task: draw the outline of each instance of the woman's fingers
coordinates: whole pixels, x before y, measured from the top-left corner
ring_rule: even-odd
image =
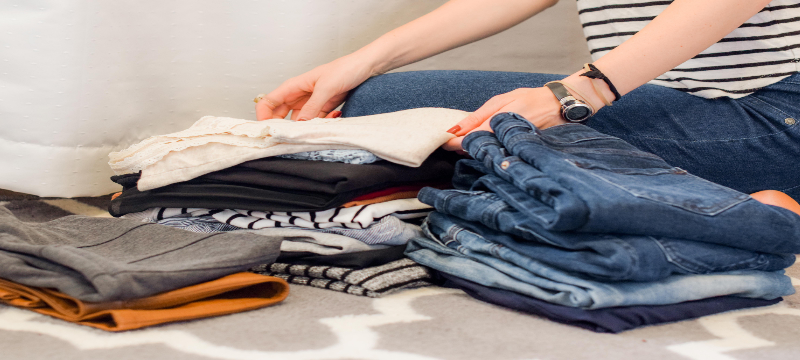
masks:
[[[320,116],[318,117],[331,118],[337,118],[341,116],[342,114],[342,112],[337,110],[335,110],[328,113],[324,116]],[[324,114],[322,111],[320,114]]]
[[[277,108],[273,110],[271,119],[275,119],[277,118],[281,119],[286,118],[286,117],[289,113],[291,109],[287,104],[282,104],[277,107]]]
[[[303,98],[307,98],[312,89],[303,89],[308,87],[306,80],[302,77],[298,77],[287,80],[277,88],[260,99],[256,105],[256,110],[257,120],[264,120],[274,118],[284,118],[297,102],[302,102]]]
[[[463,139],[463,136],[458,136],[448,140],[444,145],[440,146],[445,150],[450,151],[456,151],[463,150],[461,143]]]
[[[441,147],[446,150],[453,151],[462,150],[461,142],[466,134],[475,131],[492,131],[489,125],[489,121],[491,116],[499,112],[515,99],[508,97],[505,93],[492,98],[474,112],[469,115],[448,131],[457,136],[450,140]]]
[[[458,136],[462,136],[465,135],[485,122],[493,115],[499,111],[514,99],[508,97],[504,94],[493,97],[478,109],[459,122],[450,132]]]
[[[256,104],[256,112],[257,120],[262,120],[269,119],[274,117],[275,110],[281,106],[282,102],[277,101],[268,99],[267,96],[263,96]]]
[[[443,149],[450,151],[458,151],[463,150],[462,146],[462,142],[465,136],[458,136],[451,139],[442,146]],[[469,133],[477,131],[487,131],[492,132],[489,119],[488,119],[482,123],[478,126],[471,130]]]
[[[300,121],[309,120],[316,117],[321,112],[328,112],[332,110],[324,111],[323,106],[327,104],[332,97],[338,94],[327,88],[318,86],[313,89],[310,97],[301,108],[296,119]]]

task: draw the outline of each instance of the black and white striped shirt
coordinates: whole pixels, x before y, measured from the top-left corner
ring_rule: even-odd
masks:
[[[769,5],[727,36],[698,55],[655,79],[649,83],[673,88],[706,98],[728,97],[739,98],[778,81],[800,70],[800,0],[773,0]],[[577,0],[579,15],[593,60],[596,60],[635,34],[666,8],[673,1],[629,0]]]

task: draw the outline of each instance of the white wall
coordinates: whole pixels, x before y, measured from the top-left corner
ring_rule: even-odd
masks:
[[[97,196],[119,190],[108,178],[107,154],[153,135],[184,129],[205,114],[254,119],[252,98],[259,93],[268,92],[284,80],[361,47],[387,31],[436,8],[446,1],[422,0],[342,0],[230,1],[208,0],[178,1],[6,0],[0,3],[0,166],[0,188],[43,196]],[[405,67],[398,71],[429,69],[461,69],[572,73],[589,59],[573,1],[565,0],[542,14],[502,34]]]

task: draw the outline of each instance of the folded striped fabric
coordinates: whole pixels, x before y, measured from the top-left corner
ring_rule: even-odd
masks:
[[[410,259],[406,258],[379,266],[359,269],[324,266],[297,265],[278,263],[260,265],[250,269],[254,273],[278,277],[294,284],[305,285],[362,296],[373,297],[380,297],[404,289],[426,286],[430,286],[431,273],[429,269],[416,263]]]
[[[286,227],[291,226],[318,229],[337,227],[341,227],[353,229],[363,229],[389,215],[402,219],[412,219],[424,217],[432,211],[431,207],[414,198],[412,199],[400,199],[380,203],[363,205],[344,208],[340,207],[314,212],[271,212],[244,210],[231,210],[195,208],[151,208],[143,212],[127,214],[123,218],[140,219],[144,221],[155,222],[172,217],[189,215],[197,217],[210,215],[220,222],[247,229],[259,229],[271,227]]]
[[[183,216],[170,217],[156,222],[159,224],[199,233],[208,233],[238,231],[250,231],[271,233],[271,231],[284,229],[297,230],[304,232],[316,232],[340,235],[371,245],[404,245],[413,238],[419,236],[425,236],[421,229],[418,225],[407,223],[391,215],[384,217],[379,221],[363,229],[355,229],[339,227],[329,227],[320,229],[285,225],[274,227],[269,227],[253,230],[238,227],[220,221],[211,216],[206,215],[197,217]]]

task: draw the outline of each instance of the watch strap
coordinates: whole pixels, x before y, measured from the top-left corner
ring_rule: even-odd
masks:
[[[573,97],[569,92],[564,85],[559,82],[550,82],[545,84],[553,93],[559,101],[563,103],[563,99],[567,97]]]

